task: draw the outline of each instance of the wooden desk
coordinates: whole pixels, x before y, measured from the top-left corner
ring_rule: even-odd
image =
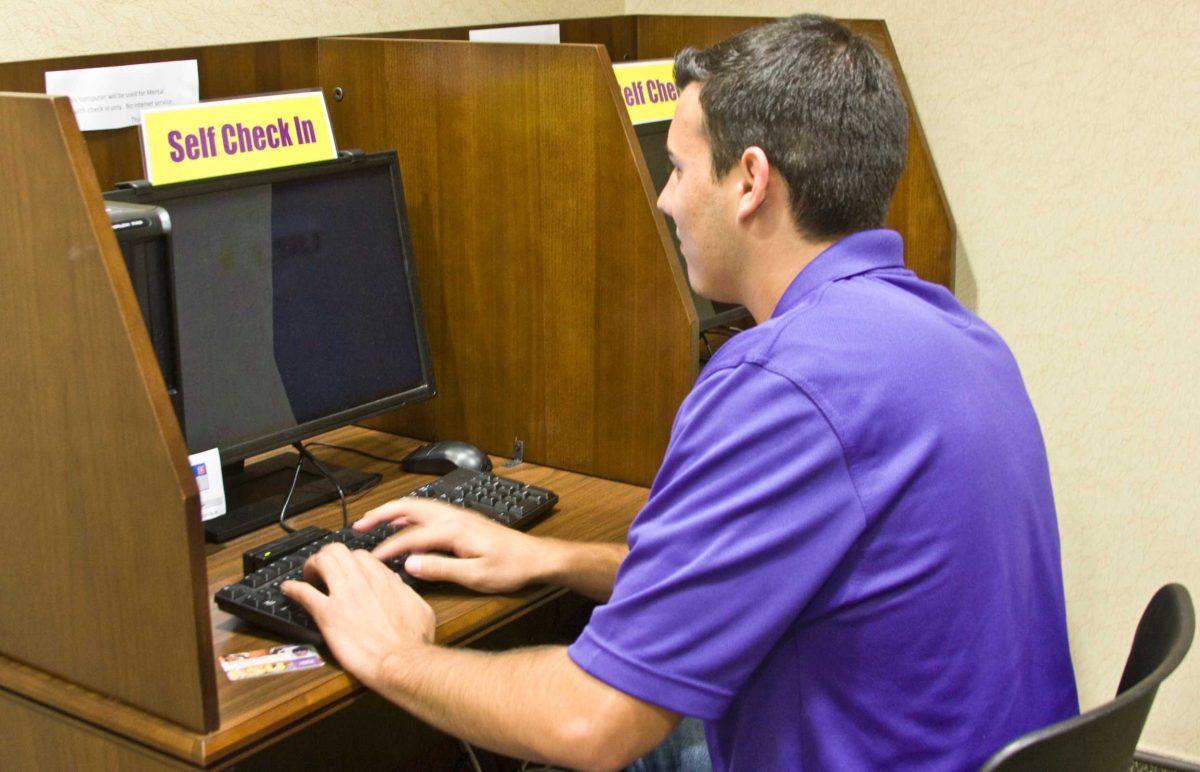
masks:
[[[0,722],[50,722],[58,736],[56,757],[27,757],[37,767],[57,766],[52,759],[110,761],[113,748],[93,753],[88,748],[106,743],[133,755],[139,766],[170,768],[180,763],[190,767],[221,768],[243,760],[367,696],[364,689],[326,655],[328,664],[323,668],[234,683],[218,673],[219,727],[209,734],[200,734],[7,659],[0,658]],[[494,457],[497,473],[554,490],[561,499],[554,513],[531,530],[538,535],[594,541],[623,541],[631,520],[646,499],[646,489],[525,463],[506,470]],[[437,614],[437,641],[450,645],[467,645],[565,594],[563,590],[549,587],[532,587],[511,595],[483,596],[465,590],[432,592],[426,596]],[[313,448],[319,459],[384,474],[382,483],[349,503],[351,520],[383,502],[404,494],[433,477],[401,473],[395,465],[328,448]],[[207,578],[209,597],[221,587],[242,577],[241,552],[278,535],[278,529],[270,526],[222,545],[208,545]],[[262,648],[281,643],[211,605],[214,655]],[[416,441],[358,427],[348,427],[320,437],[322,441],[351,446],[378,455],[397,459],[416,447]],[[340,506],[333,502],[292,519],[296,526],[341,527]],[[4,701],[28,709],[23,719],[14,706],[12,718],[5,713]]]

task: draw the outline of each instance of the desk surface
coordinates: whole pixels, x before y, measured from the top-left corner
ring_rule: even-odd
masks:
[[[341,707],[363,690],[327,656],[326,667],[266,678],[231,683],[218,668],[220,728],[203,736],[0,656],[0,686],[192,764],[206,765],[236,756],[277,739]],[[495,457],[496,473],[554,490],[561,498],[554,513],[531,530],[533,534],[589,541],[621,541],[648,492],[643,488],[527,464],[505,469]],[[462,590],[437,591],[425,595],[437,615],[437,641],[450,645],[465,645],[563,593],[552,587],[532,587],[510,595],[485,596]],[[351,519],[434,478],[402,473],[396,465],[329,448],[314,447],[318,459],[384,474],[382,483],[349,503]],[[242,577],[241,552],[276,537],[281,532],[271,526],[223,544],[207,546],[207,580],[210,597],[221,587]],[[281,643],[210,605],[215,656],[267,647]],[[322,441],[354,447],[383,457],[400,458],[418,445],[418,441],[356,427],[348,427],[320,437]],[[341,527],[341,508],[334,502],[291,519],[294,526]]]

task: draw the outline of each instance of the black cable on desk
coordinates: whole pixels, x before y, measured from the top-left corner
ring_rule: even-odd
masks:
[[[323,447],[335,449],[360,455],[369,458],[399,465],[402,461],[377,455],[351,447],[317,441],[308,442],[308,447]]]
[[[279,515],[279,525],[286,533],[295,533],[293,529],[286,524],[287,511],[294,493],[303,464],[307,459],[317,471],[333,484],[339,496],[342,512],[343,528],[349,527],[348,516],[347,498],[343,489],[336,479],[311,453],[302,443],[298,442],[292,444],[299,454],[289,489]],[[315,442],[309,444],[335,447],[339,449],[352,450],[347,448],[342,448],[324,443]],[[358,492],[359,496],[373,486],[369,486]]]
[[[285,521],[288,507],[296,486],[304,459],[301,455],[297,460],[294,470],[293,478],[286,497],[280,511],[279,522],[280,527],[287,533],[294,533],[294,529],[290,528]]]
[[[302,443],[297,442],[292,445],[301,454],[301,460],[307,459],[312,463],[321,474],[333,484],[338,494],[341,504],[343,523],[343,528],[349,527],[347,501],[344,491],[336,479],[310,452]]]

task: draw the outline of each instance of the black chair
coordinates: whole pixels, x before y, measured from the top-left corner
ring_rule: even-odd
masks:
[[[983,772],[1030,770],[1074,770],[1127,772],[1139,738],[1159,685],[1174,671],[1187,653],[1193,638],[1195,623],[1193,606],[1187,590],[1179,584],[1170,584],[1161,588],[1153,597],[1142,616],[1114,699],[1082,714],[1017,738],[996,752],[983,766]]]

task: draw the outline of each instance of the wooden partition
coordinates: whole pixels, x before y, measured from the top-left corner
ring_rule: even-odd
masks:
[[[532,461],[634,483],[649,484],[665,449],[671,420],[698,371],[695,312],[641,155],[616,88],[605,49],[417,41],[410,33],[402,40],[327,39],[319,45],[320,72],[340,141],[370,149],[397,148],[401,157],[440,394],[426,409],[405,410],[370,423],[388,431],[421,437],[467,439],[494,453],[507,453],[514,438],[521,438]],[[910,113],[909,160],[889,210],[888,224],[904,235],[907,265],[924,278],[953,288],[954,225],[884,23],[852,20],[849,25],[871,36],[896,66]],[[636,59],[669,57],[685,45],[706,46],[768,19],[700,17],[629,17]],[[563,39],[594,35],[608,45],[627,46],[629,31],[618,18],[563,28]],[[419,33],[465,39],[466,28]],[[335,87],[345,98],[333,102]]]
[[[76,56],[18,62],[0,62],[0,91],[43,93],[45,86],[44,74],[49,71],[193,59],[197,59],[200,84],[200,98],[206,100],[317,87],[316,38]],[[102,190],[109,190],[119,181],[138,179],[143,176],[140,143],[136,127],[86,132],[84,138]],[[615,16],[560,21],[562,42],[600,43],[607,46],[614,60],[635,59],[635,16]],[[407,31],[380,31],[380,35],[466,40],[471,26]]]
[[[622,15],[618,16],[520,22],[519,26],[553,24],[558,25],[560,42],[567,44],[597,44],[605,46],[611,61],[628,61],[637,59],[637,16]],[[377,36],[413,39],[468,41],[470,30],[510,27],[514,24],[489,24],[391,32]]]
[[[955,249],[955,225],[910,91],[885,22],[878,20],[845,20],[841,23],[871,39],[895,69],[909,112],[908,161],[889,207],[887,226],[901,232],[905,242],[906,265],[924,279],[954,289]],[[532,23],[559,23],[562,43],[598,43],[606,47],[612,60],[671,58],[685,46],[706,47],[751,27],[773,21],[774,17],[732,17],[640,15]],[[388,34],[406,38],[467,40],[470,27],[458,27]]]
[[[315,38],[293,40],[97,55],[0,64],[0,91],[42,92],[45,71],[104,66],[194,58],[198,60],[202,100],[318,86]],[[905,235],[907,264],[922,277],[953,289],[955,234],[953,222],[920,121],[886,26],[882,21],[845,20],[848,25],[872,38],[896,68],[910,113],[909,160],[889,210],[888,225]],[[533,22],[529,24],[558,23],[562,43],[604,44],[612,61],[670,57],[683,46],[707,46],[744,29],[772,20],[766,17],[635,16],[631,15]],[[102,189],[109,189],[118,181],[142,177],[140,148],[136,128],[85,133],[86,143]],[[387,32],[381,36],[418,39],[466,40],[471,26]]]
[[[320,85],[326,94],[340,146],[399,151],[440,397],[374,422],[395,434],[464,438],[504,456],[519,437],[530,461],[616,480],[648,484],[660,460],[674,412],[697,375],[698,324],[686,283],[615,83],[607,50],[601,45],[520,46],[391,38],[265,43],[0,65],[0,88],[39,91],[44,70],[198,57],[205,98]],[[213,656],[271,643],[211,605],[211,592],[240,576],[240,551],[264,540],[261,533],[206,551],[186,451],[101,200],[100,187],[141,174],[136,130],[79,134],[67,99],[0,93],[0,324],[6,332],[0,344],[0,484],[8,496],[1,521],[9,534],[0,548],[0,711],[25,726],[73,727],[62,737],[99,734],[137,756],[153,748],[156,760],[205,767],[239,761],[359,697],[360,688],[335,666],[268,683],[217,681]],[[953,226],[914,112],[910,165],[890,212],[919,274],[949,284]],[[510,473],[560,492],[560,512],[537,528],[557,538],[620,539],[645,490],[527,465]],[[683,44],[705,44],[756,20],[623,17],[564,23],[563,39],[592,37],[625,57],[667,56]],[[432,596],[442,642],[465,642],[547,600],[550,590],[533,587],[514,596]],[[419,482],[379,461],[386,482],[351,507],[357,515]],[[345,428],[377,455],[406,451],[416,443],[356,428]],[[339,513],[329,506],[301,516],[298,523],[337,527]],[[854,23],[879,37],[894,58],[881,22]],[[911,250],[919,243],[936,261],[924,268]],[[42,728],[39,743],[59,731]]]
[[[390,39],[333,39],[320,41],[320,71],[338,141],[370,151],[395,148],[399,154],[439,396],[420,408],[407,408],[371,424],[402,435],[467,439],[493,453],[508,454],[519,437],[530,461],[628,482],[648,484],[662,456],[673,415],[697,373],[698,322],[646,172],[635,160],[636,143],[603,47],[481,44]]]
[[[217,708],[198,496],[183,443],[121,256],[102,207],[100,191],[67,99],[0,93],[0,303],[0,362],[0,486],[5,496],[0,565],[0,654],[198,731],[216,725]]]
[[[0,91],[43,93],[45,88],[44,74],[48,71],[196,59],[199,73],[201,99],[213,99],[306,88],[317,88],[318,82],[316,67],[316,39],[307,39],[93,55],[0,64]],[[139,179],[144,176],[138,130],[134,127],[89,132],[83,135],[101,190],[109,190],[119,181]]]
[[[909,122],[908,160],[889,207],[887,225],[901,233],[905,244],[905,259],[907,266],[924,279],[954,289],[955,225],[934,164],[917,111],[885,23],[874,20],[840,20],[847,26],[872,40],[893,66],[908,108]],[[768,18],[721,17],[637,16],[636,21],[636,39],[637,59],[669,58],[686,46],[703,47],[712,45],[736,33],[772,20]]]

